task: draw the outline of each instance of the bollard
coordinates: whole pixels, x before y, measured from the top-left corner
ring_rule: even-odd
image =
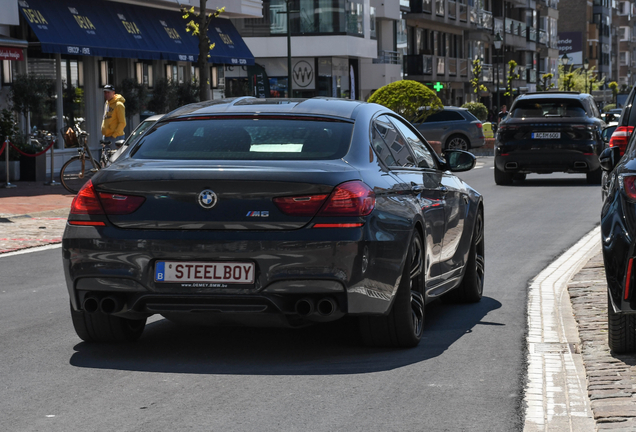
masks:
[[[56,182],[54,178],[54,145],[52,145],[51,148],[51,153],[50,158],[51,156],[50,169],[51,173],[50,180],[49,182],[45,182],[44,185],[51,186],[61,185],[59,184],[61,183]],[[52,135],[51,137],[51,141],[55,140],[54,139]]]
[[[6,184],[2,187],[7,188],[13,188],[17,187],[17,186],[10,183],[9,159],[9,138],[7,135],[5,142],[5,150],[6,172]]]

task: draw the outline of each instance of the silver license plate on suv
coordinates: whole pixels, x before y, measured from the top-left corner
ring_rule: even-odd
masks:
[[[535,133],[532,133],[532,138],[535,139],[560,139],[560,132],[539,132]]]

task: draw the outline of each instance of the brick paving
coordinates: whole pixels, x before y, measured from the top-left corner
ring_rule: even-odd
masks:
[[[607,290],[602,255],[598,254],[573,278],[568,287],[574,313],[578,326],[582,353],[588,380],[588,391],[595,420],[599,431],[636,431],[636,355],[615,355],[610,352],[607,342]]]
[[[66,191],[62,186],[45,186],[40,182],[16,182],[17,187],[8,189],[0,186],[0,253],[10,252],[22,249],[56,243],[60,243],[65,226],[70,206],[74,196]]]

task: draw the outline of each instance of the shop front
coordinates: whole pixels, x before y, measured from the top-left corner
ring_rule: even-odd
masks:
[[[164,78],[181,85],[198,76],[198,70],[195,66],[198,56],[198,39],[185,31],[186,23],[179,11],[101,0],[18,0],[22,17],[20,30],[29,43],[25,62],[12,61],[8,67],[12,74],[30,74],[44,76],[56,81],[55,104],[46,118],[37,120],[36,128],[58,133],[79,122],[89,132],[91,148],[98,147],[104,103],[102,88],[107,82],[117,86],[128,78],[145,86],[151,95],[156,90],[155,83]],[[208,35],[214,46],[208,58],[213,76],[217,76],[219,65],[229,65],[240,68],[254,64],[254,58],[229,19],[216,18],[209,27]],[[57,172],[65,160],[71,157],[77,150],[64,148],[65,143],[61,136],[57,139],[55,167]],[[129,117],[127,131],[130,132],[139,119]],[[216,81],[212,80],[211,88],[216,88]],[[8,49],[7,56],[15,55]],[[3,51],[0,40],[0,58]]]

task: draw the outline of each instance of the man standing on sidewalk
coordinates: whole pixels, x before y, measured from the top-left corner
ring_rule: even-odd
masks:
[[[102,133],[105,140],[109,140],[116,141],[125,139],[124,129],[126,125],[125,106],[124,107],[125,99],[120,95],[115,93],[115,89],[113,85],[108,84],[103,87],[105,102],[104,115],[102,125]]]

